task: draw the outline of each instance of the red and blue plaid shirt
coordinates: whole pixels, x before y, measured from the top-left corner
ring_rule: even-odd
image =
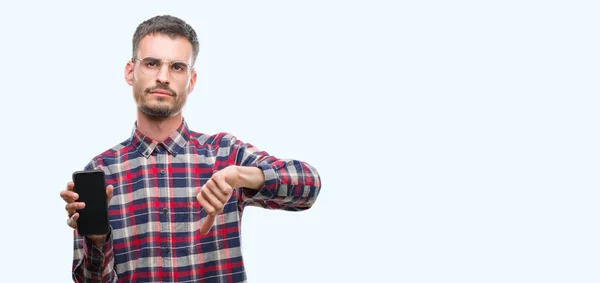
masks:
[[[131,138],[92,159],[85,169],[99,168],[105,172],[107,184],[114,185],[114,194],[109,205],[109,222],[111,227],[107,242],[101,249],[95,247],[74,231],[73,279],[77,282],[246,282],[246,277],[240,243],[241,219],[244,208],[249,205],[272,209],[295,211],[306,210],[313,205],[320,190],[320,177],[314,167],[298,160],[278,159],[227,133],[208,135],[191,131],[184,120],[178,130],[163,142],[157,142],[144,135],[135,126]],[[199,188],[217,171],[231,165],[255,166],[263,170],[265,177],[265,184],[259,191],[240,187],[235,190],[208,234],[199,234],[200,220],[207,216],[196,198]]]

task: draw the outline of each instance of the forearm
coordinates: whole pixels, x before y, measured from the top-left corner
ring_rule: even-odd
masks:
[[[225,135],[216,141],[220,145],[229,144],[230,149],[225,159],[229,165],[236,165],[241,166],[246,176],[242,182],[243,193],[242,198],[243,205],[254,205],[276,209],[295,210],[304,210],[310,208],[316,200],[321,188],[321,182],[320,175],[314,167],[302,161],[290,159],[280,159],[259,150],[250,144],[243,143],[230,135]],[[260,175],[258,170],[253,169],[260,168]]]
[[[81,258],[73,271],[73,277],[78,282],[112,282],[116,277],[116,273],[114,269],[114,253],[113,249],[111,231],[107,236],[83,237],[77,237],[81,244],[80,246]]]
[[[260,189],[256,193],[250,192],[246,192],[246,200],[248,204],[256,204],[265,207],[289,210],[304,210],[312,207],[320,191],[321,185],[320,175],[314,167],[304,162],[296,160],[278,160],[273,162],[257,164],[256,167],[260,169],[261,173],[264,177],[264,182]]]

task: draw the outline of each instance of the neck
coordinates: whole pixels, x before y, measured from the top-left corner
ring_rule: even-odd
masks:
[[[156,141],[161,142],[173,134],[182,123],[182,114],[181,112],[173,116],[165,118],[159,118],[151,117],[138,110],[137,115],[137,127],[140,132]]]

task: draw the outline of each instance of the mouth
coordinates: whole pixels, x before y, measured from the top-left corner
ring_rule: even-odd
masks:
[[[166,90],[158,89],[151,91],[148,93],[155,95],[155,96],[166,97],[172,97],[173,95],[172,93]]]

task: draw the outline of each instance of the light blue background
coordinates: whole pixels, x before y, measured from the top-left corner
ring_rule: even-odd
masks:
[[[599,147],[599,5],[594,1],[254,1],[126,1],[85,3],[59,1],[2,3],[0,55],[2,137],[0,141],[2,190],[1,282],[69,282],[71,263],[71,231],[66,225],[66,213],[59,195],[74,170],[79,170],[95,155],[129,137],[136,115],[130,87],[123,80],[123,69],[131,53],[131,37],[138,23],[157,14],[173,14],[191,23],[200,37],[201,49],[198,60],[198,84],[183,112],[193,130],[208,133],[226,131],[276,156],[299,158],[317,167],[322,175],[323,190],[313,209],[300,213],[247,209],[243,221],[243,252],[250,282],[599,282],[600,255],[598,216],[600,154]]]

